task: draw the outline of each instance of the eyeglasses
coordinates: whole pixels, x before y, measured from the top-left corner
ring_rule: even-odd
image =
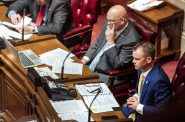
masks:
[[[120,18],[115,20],[107,19],[107,22],[112,23],[116,23],[120,20],[124,19],[124,17],[123,17]]]

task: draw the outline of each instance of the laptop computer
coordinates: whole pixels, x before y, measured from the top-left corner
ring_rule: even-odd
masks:
[[[8,52],[8,56],[13,60],[17,61],[25,68],[27,68],[36,66],[44,64],[42,62],[36,54],[30,49],[24,50],[22,51],[18,51],[8,40],[4,38],[4,40],[5,46]]]

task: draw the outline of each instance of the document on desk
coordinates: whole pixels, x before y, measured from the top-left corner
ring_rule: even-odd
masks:
[[[61,70],[63,63],[64,60],[69,53],[69,52],[64,50],[60,48],[59,48],[52,50],[40,55],[40,59],[46,64],[52,66],[52,71],[55,73],[61,73]],[[73,62],[74,60],[70,58],[74,56],[74,54],[70,54],[66,60],[64,64],[64,73],[67,74],[77,74],[82,75],[83,68],[83,64]]]
[[[94,113],[98,113],[110,111],[113,111],[113,107],[119,107],[119,105],[112,94],[101,94],[103,95],[98,95],[96,99],[94,101],[91,107],[92,112]],[[89,95],[91,96],[83,96],[83,98],[87,106],[89,107],[91,102],[92,102],[92,101],[94,97],[95,96]]]
[[[79,63],[71,62],[67,60],[66,60],[64,64],[64,73],[67,74],[77,74],[82,75],[83,69],[83,64]],[[61,73],[62,65],[63,65],[63,61],[55,61],[52,65],[52,71],[56,73]]]
[[[4,38],[8,37],[12,37],[18,39],[22,39],[22,34],[15,31],[9,29],[5,26],[4,25],[0,25],[0,30],[4,30],[2,31],[0,31],[0,36],[2,37],[6,37]],[[29,39],[30,37],[31,39],[32,34],[25,34],[24,37],[25,40]]]
[[[141,11],[147,10],[152,8],[158,6],[164,2],[165,1],[151,0],[137,0],[127,5],[129,7],[136,10]]]
[[[1,22],[1,24],[4,24],[2,25],[8,26],[15,29],[18,27],[22,27],[23,23],[23,17],[20,22],[16,25],[8,22]],[[24,21],[24,25],[28,25],[32,20],[30,17],[25,16]]]
[[[87,106],[89,107],[96,94],[98,90],[96,89],[100,89],[101,91],[100,93],[94,101],[91,107],[92,112],[94,113],[98,113],[110,111],[113,111],[113,107],[119,107],[119,105],[115,99],[111,92],[105,83],[92,83],[88,84],[80,84],[75,85],[75,87],[78,91],[79,93],[83,98]]]
[[[75,87],[77,89],[81,96],[82,94],[82,96],[93,95],[94,96],[97,92],[96,88],[97,89],[100,88],[101,90],[100,94],[98,95],[105,94],[111,94],[111,92],[105,83],[91,83],[87,84],[76,84]]]
[[[84,104],[82,100],[75,100],[59,101],[52,101],[50,100],[51,103],[53,107],[56,111],[59,114],[57,115],[63,119],[61,120],[68,120],[73,119],[80,122],[87,122],[88,118],[88,110]]]
[[[40,55],[40,59],[46,64],[52,66],[54,62],[58,61],[61,62],[59,61],[63,62],[63,61],[69,52],[60,48],[58,48],[47,52]],[[72,63],[73,59],[70,58],[74,56],[74,54],[70,54],[68,58],[67,57],[67,61],[71,61]]]
[[[12,27],[10,28],[16,29],[18,27],[22,27],[23,23],[23,17],[20,22],[16,25],[13,24],[8,22],[0,22],[0,30],[4,30],[0,32],[0,36],[3,37],[5,37],[7,39],[12,39],[9,37],[12,37],[18,39],[22,39],[22,34],[12,30],[6,27]],[[24,25],[28,25],[32,20],[32,19],[26,16],[25,15],[24,21]],[[26,40],[30,38],[31,38],[32,34],[25,34],[24,36],[24,40]]]

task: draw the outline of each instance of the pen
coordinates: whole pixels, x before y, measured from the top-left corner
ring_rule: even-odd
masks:
[[[96,89],[95,89],[89,92],[92,93],[96,91],[100,89],[98,88]]]

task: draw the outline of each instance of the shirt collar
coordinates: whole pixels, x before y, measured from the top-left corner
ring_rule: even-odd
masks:
[[[125,30],[125,29],[128,25],[129,22],[126,22],[128,23],[124,26],[125,27],[121,29],[116,32],[116,38],[120,35],[123,30]]]
[[[150,69],[143,73],[144,77],[146,78],[146,77],[153,67],[150,68]]]

